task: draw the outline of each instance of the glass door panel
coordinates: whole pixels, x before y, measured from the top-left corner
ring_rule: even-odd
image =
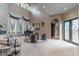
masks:
[[[72,20],[72,42],[78,43],[78,19],[74,20]]]
[[[65,22],[65,40],[69,40],[69,22]]]

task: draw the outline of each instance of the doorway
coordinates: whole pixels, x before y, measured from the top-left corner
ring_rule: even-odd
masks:
[[[53,23],[51,23],[51,37],[55,37],[55,24]]]
[[[59,39],[59,22],[58,18],[54,18],[51,22],[51,38],[58,39]]]

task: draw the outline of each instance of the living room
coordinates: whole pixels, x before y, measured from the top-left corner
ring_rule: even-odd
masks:
[[[79,44],[78,46],[79,42],[79,37],[78,39],[79,33],[78,29],[78,24],[79,18],[78,20],[79,14],[79,4],[77,3],[1,3],[0,6],[0,22],[1,20],[0,25],[0,49],[1,53],[0,55],[2,56],[13,55],[11,56],[16,55],[17,55],[17,52],[16,49],[18,45],[19,49],[18,49],[20,53],[19,54],[19,55],[24,56],[31,56],[29,55],[34,56],[32,55],[37,56],[35,55],[40,56],[55,56],[53,55],[58,56],[56,55],[60,56],[65,55],[65,56],[67,55],[71,56],[75,55],[79,55],[78,50]],[[17,44],[16,42],[17,40]],[[11,49],[13,50],[10,50]]]

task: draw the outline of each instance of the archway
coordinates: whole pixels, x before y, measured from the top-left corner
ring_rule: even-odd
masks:
[[[59,22],[58,18],[54,18],[51,22],[51,38],[54,38],[59,39]]]

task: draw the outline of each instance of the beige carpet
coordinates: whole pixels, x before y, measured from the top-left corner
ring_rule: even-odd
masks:
[[[73,56],[77,55],[75,56],[79,55],[78,46],[72,44],[61,40],[47,39],[49,40],[43,41],[39,40],[38,43],[28,43],[24,42],[24,39],[21,39],[21,55],[24,56]]]

